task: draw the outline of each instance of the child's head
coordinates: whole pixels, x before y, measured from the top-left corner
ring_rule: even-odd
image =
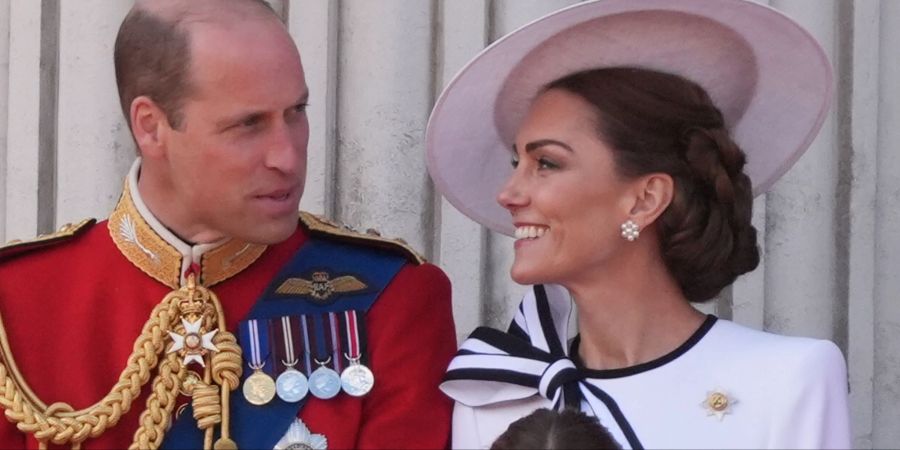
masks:
[[[520,449],[551,449],[555,450],[570,449],[622,449],[595,417],[589,416],[579,411],[568,409],[558,412],[547,409],[538,409],[529,415],[517,420],[510,425],[506,432],[499,436],[492,445],[491,449],[495,450]]]

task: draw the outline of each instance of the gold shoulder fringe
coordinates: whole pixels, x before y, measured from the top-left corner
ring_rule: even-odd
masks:
[[[313,234],[323,234],[332,236],[338,239],[366,244],[400,253],[413,263],[420,265],[428,261],[400,238],[394,239],[382,237],[376,230],[370,229],[363,233],[358,232],[346,226],[321,216],[301,211],[300,218],[302,225]]]
[[[28,240],[23,240],[15,239],[8,242],[4,245],[0,246],[0,259],[10,254],[17,254],[35,248],[39,248],[68,240],[95,223],[97,219],[89,218],[75,224],[68,223],[60,227],[56,232],[39,235],[38,237]]]

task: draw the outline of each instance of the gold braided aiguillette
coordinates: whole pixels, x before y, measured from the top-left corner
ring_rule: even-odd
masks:
[[[37,397],[22,376],[12,356],[3,322],[0,316],[0,408],[4,408],[6,417],[22,432],[34,435],[43,450],[51,443],[58,445],[70,444],[73,449],[79,449],[85,440],[97,437],[116,425],[149,380],[152,371],[159,366],[130,449],[158,449],[169,426],[179,391],[189,372],[177,353],[164,353],[170,332],[182,328],[182,318],[189,320],[201,319],[206,330],[219,328],[212,341],[218,350],[208,357],[202,384],[210,389],[193,389],[193,402],[199,412],[194,412],[199,427],[205,430],[204,447],[224,450],[237,448],[230,436],[229,393],[238,387],[242,369],[240,349],[233,334],[227,332],[222,308],[218,298],[210,290],[196,284],[195,275],[190,274],[185,286],[168,294],[154,309],[135,342],[125,368],[109,394],[92,406],[76,411],[67,403],[55,403],[48,406]],[[212,445],[215,425],[220,425],[221,438]]]

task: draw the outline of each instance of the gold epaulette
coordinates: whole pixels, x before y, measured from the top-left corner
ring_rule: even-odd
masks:
[[[300,211],[300,220],[304,227],[312,234],[322,234],[342,240],[385,249],[399,253],[406,257],[409,261],[418,264],[426,263],[426,259],[401,239],[393,239],[382,237],[377,231],[370,229],[363,233],[358,232],[347,226],[340,224],[321,216],[302,211]]]
[[[42,234],[33,239],[27,240],[21,240],[15,239],[8,242],[4,245],[0,246],[0,260],[35,249],[41,248],[66,241],[77,235],[88,228],[96,222],[96,219],[90,218],[75,224],[68,223],[60,227],[58,231],[52,233]]]

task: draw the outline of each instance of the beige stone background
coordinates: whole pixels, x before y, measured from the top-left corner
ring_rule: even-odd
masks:
[[[780,333],[833,339],[843,349],[849,364],[854,443],[861,448],[900,446],[900,151],[900,0],[773,0],[767,3],[804,24],[822,42],[836,69],[838,88],[833,110],[815,144],[771,192],[757,200],[755,218],[765,259],[758,269],[737,282],[713,304],[702,308],[747,325]],[[429,110],[440,89],[472,55],[496,38],[549,11],[576,2],[567,0],[279,0],[271,2],[282,14],[301,50],[311,89],[310,174],[302,207],[358,226],[379,228],[384,234],[403,237],[447,271],[453,281],[457,330],[462,337],[478,324],[505,325],[523,290],[508,280],[511,241],[486,231],[459,214],[435,193],[424,170],[423,136]],[[133,158],[133,146],[117,105],[111,58],[114,36],[130,0],[0,0],[0,239],[27,238],[88,216],[103,218],[116,201],[124,175]]]

